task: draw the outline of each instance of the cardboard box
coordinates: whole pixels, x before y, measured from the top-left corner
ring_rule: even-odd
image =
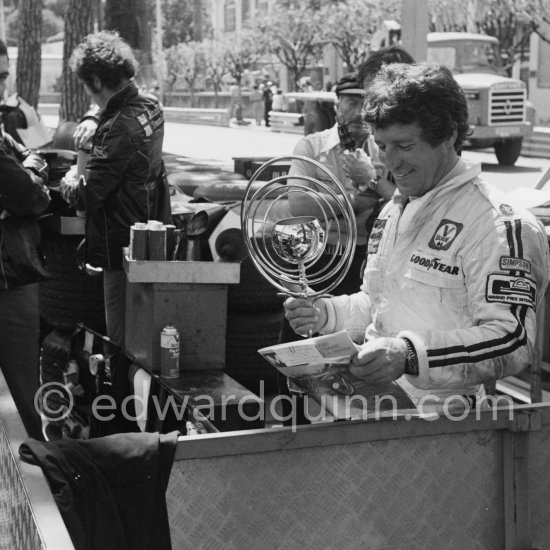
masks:
[[[160,335],[163,328],[170,324],[178,329],[180,336],[180,370],[224,369],[225,365],[225,350],[227,307],[227,284],[238,284],[240,276],[240,263],[153,261],[137,261],[124,259],[124,268],[127,274],[125,348],[136,361],[153,371],[160,371]]]

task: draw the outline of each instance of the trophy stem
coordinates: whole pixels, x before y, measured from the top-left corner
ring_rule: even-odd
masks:
[[[308,298],[308,285],[306,275],[305,264],[301,261],[298,262],[299,280],[298,282],[300,287],[300,297],[304,298]]]

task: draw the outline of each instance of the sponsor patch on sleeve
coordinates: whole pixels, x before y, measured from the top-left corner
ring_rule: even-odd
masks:
[[[377,254],[379,246],[387,220],[380,219],[376,219],[369,237],[368,243],[367,254]]]
[[[487,302],[497,302],[518,305],[525,305],[536,310],[536,284],[533,280],[523,277],[515,277],[510,275],[494,274],[490,274],[487,280],[486,295]]]
[[[512,257],[506,256],[502,256],[499,262],[501,270],[522,271],[528,274],[531,273],[531,262],[522,258]]]

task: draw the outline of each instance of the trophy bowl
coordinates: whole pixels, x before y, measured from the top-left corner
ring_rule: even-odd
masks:
[[[322,253],[325,247],[325,233],[318,219],[312,216],[303,216],[292,218],[284,219],[275,223],[272,230],[272,245],[275,252],[279,257],[291,263],[300,264],[317,259]]]
[[[286,157],[276,157],[264,163],[253,175],[248,184],[241,202],[241,229],[250,258],[261,275],[282,293],[291,296],[312,298],[325,295],[337,286],[346,274],[352,262],[357,240],[357,230],[354,212],[347,190],[331,171],[317,161],[306,157],[293,155]],[[296,160],[313,165],[320,177],[292,174],[277,177],[265,182],[259,176],[274,163]],[[288,205],[296,198],[307,199],[311,212],[293,212]],[[327,254],[328,245],[332,254]]]

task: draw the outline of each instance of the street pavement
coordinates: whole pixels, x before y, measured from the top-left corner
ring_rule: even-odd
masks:
[[[291,156],[294,146],[302,135],[292,133],[272,132],[269,128],[252,126],[232,127],[205,126],[177,123],[166,123],[165,131],[164,152],[192,159],[197,162],[221,167],[233,171],[233,157],[246,156]],[[492,149],[479,151],[467,150],[462,154],[465,160],[482,163],[484,177],[507,193],[521,187],[534,188],[550,165],[550,159],[521,156],[513,167],[499,166]]]
[[[165,123],[165,129],[164,152],[176,155],[211,161],[216,165],[222,164],[233,170],[233,157],[256,156],[280,156],[291,155],[293,150],[301,135],[292,133],[273,132],[268,128],[251,124],[247,126],[224,127],[175,123]]]
[[[182,158],[185,162],[220,168],[233,172],[233,157],[253,156],[266,157],[274,157],[291,155],[295,145],[300,138],[301,134],[278,132],[274,132],[265,127],[258,127],[254,125],[225,127],[168,122],[165,126],[164,152]],[[509,167],[499,166],[492,149],[480,151],[465,151],[463,156],[466,160],[482,163],[485,179],[507,192],[523,187],[533,188],[542,177],[550,165],[550,159],[520,156],[515,166]],[[57,117],[53,115],[41,115],[47,127],[53,128],[57,127]]]

